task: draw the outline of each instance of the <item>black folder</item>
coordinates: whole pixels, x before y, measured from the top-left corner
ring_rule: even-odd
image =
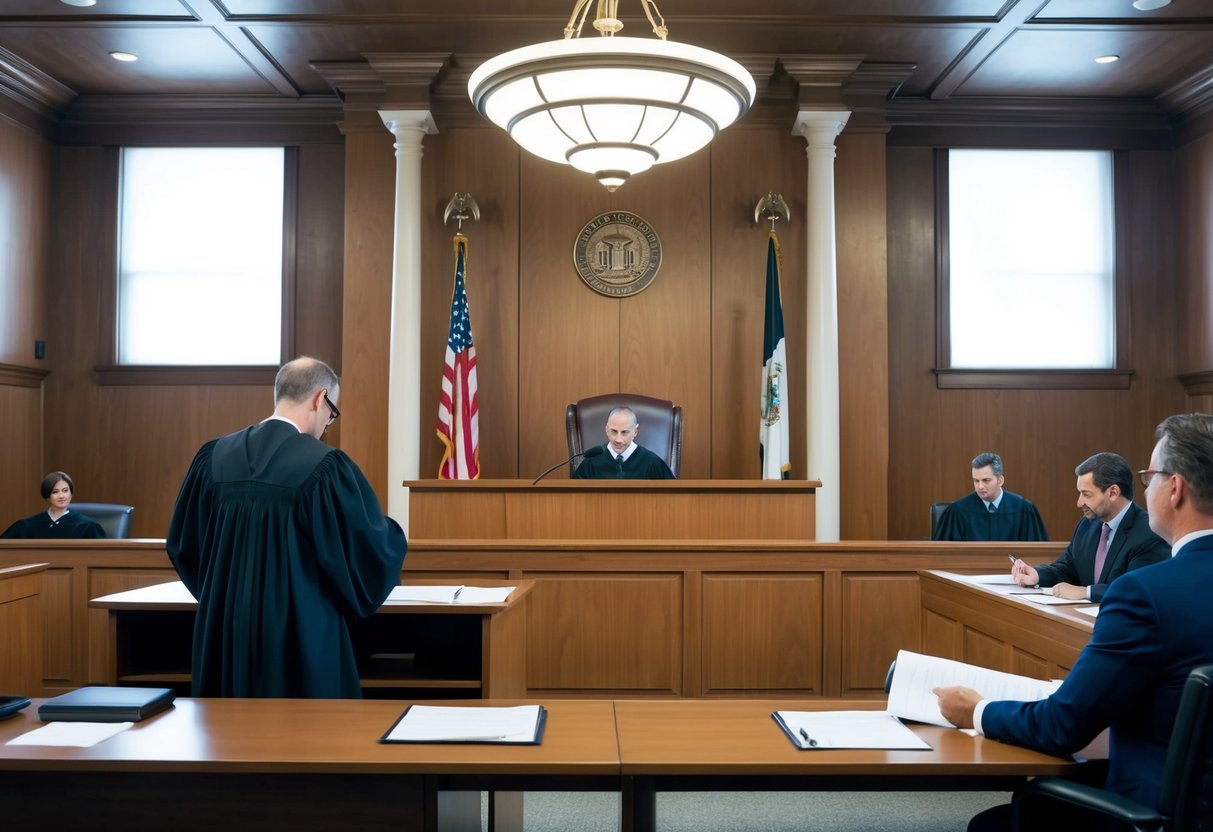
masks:
[[[169,707],[175,698],[174,690],[164,688],[125,687],[94,686],[81,688],[48,700],[38,708],[39,718],[44,721],[124,722],[142,720]]]

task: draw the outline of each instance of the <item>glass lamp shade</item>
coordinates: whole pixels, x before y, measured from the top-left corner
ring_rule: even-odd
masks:
[[[508,132],[525,150],[545,159],[592,173],[611,191],[634,173],[690,155],[710,142],[717,132],[740,118],[755,100],[755,81],[740,64],[722,55],[693,46],[656,39],[603,37],[546,42],[514,50],[486,61],[470,77],[468,87],[472,102],[480,113]]]

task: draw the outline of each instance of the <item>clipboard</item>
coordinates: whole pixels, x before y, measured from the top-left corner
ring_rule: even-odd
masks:
[[[529,745],[541,745],[548,711],[541,705],[501,708],[462,706],[434,706],[410,705],[379,739],[379,743],[428,744]],[[517,717],[509,713],[534,708],[533,729],[529,724],[524,731],[517,731]],[[414,727],[405,726],[411,714],[416,718]],[[480,717],[471,721],[471,725],[465,724],[469,717]]]

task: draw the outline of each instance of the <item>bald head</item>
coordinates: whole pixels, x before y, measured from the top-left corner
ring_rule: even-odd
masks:
[[[291,421],[304,433],[311,435],[318,439],[324,436],[325,431],[337,414],[334,406],[338,402],[340,381],[337,375],[326,363],[304,355],[287,363],[280,368],[275,381],[275,416]]]

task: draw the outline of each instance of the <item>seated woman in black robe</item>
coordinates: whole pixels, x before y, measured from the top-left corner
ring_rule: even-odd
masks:
[[[63,472],[51,472],[41,482],[41,496],[48,502],[48,509],[33,516],[13,523],[0,537],[6,539],[82,539],[105,538],[105,532],[98,523],[84,515],[70,511],[68,507],[74,494],[74,483],[70,476]]]

